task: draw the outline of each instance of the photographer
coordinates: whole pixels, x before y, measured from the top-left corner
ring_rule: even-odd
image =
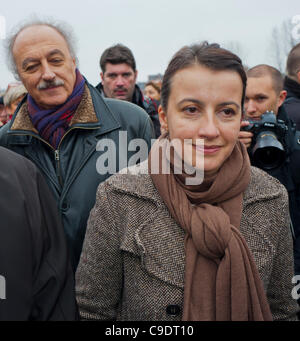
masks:
[[[245,102],[245,120],[241,124],[242,130],[239,132],[239,139],[247,146],[251,164],[263,169],[271,175],[278,179],[287,189],[289,196],[290,213],[292,222],[292,232],[294,235],[294,247],[295,275],[300,274],[300,184],[300,157],[299,132],[296,131],[294,123],[289,119],[282,105],[286,97],[286,92],[283,88],[283,78],[280,72],[276,69],[267,65],[258,65],[248,70],[247,75],[248,79],[247,82]],[[262,126],[259,127],[260,131],[265,130],[273,147],[273,143],[282,147],[281,151],[278,147],[278,157],[283,159],[267,164],[267,158],[262,159],[261,162],[257,162],[257,155],[254,157],[258,145],[257,141],[259,140],[261,135],[257,134],[257,130],[252,128],[257,120],[257,126],[261,123],[266,122],[274,115],[265,113],[271,110],[276,116],[275,125],[280,128],[284,126],[285,130],[284,135],[277,134],[277,141],[272,135],[272,130]],[[265,142],[260,141],[260,148]],[[243,129],[250,129],[245,132]]]

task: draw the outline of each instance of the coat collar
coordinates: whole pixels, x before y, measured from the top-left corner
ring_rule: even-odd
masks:
[[[117,190],[153,201],[160,205],[164,205],[163,202],[148,173],[148,162],[147,160],[138,165],[136,165],[122,170],[110,181]],[[272,177],[262,170],[255,167],[251,166],[251,176],[249,185],[244,193],[243,204],[245,206],[259,200],[263,200],[275,198],[281,195],[282,191],[279,181]],[[272,179],[272,181],[268,180]]]
[[[70,123],[70,127],[73,128],[100,129],[99,134],[121,128],[121,124],[117,117],[111,111],[103,98],[96,89],[91,86],[88,82],[86,82],[83,97]],[[11,121],[8,133],[13,134],[19,133],[25,134],[38,135],[38,132],[32,123],[29,116],[27,104],[27,95],[22,101],[19,106]]]

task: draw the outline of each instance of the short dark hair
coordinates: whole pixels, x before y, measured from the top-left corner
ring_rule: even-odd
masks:
[[[287,60],[286,71],[288,76],[293,77],[297,77],[297,72],[299,72],[300,70],[300,43],[299,43],[293,47],[289,53]]]
[[[106,49],[101,56],[100,61],[100,66],[103,73],[105,73],[106,68],[106,64],[109,63],[116,65],[117,64],[125,63],[129,65],[133,70],[135,73],[136,69],[136,63],[133,55],[131,50],[127,47],[121,44],[117,44],[113,46]]]
[[[217,44],[210,44],[206,41],[199,44],[195,44],[181,48],[172,58],[164,74],[161,93],[161,104],[165,111],[166,111],[171,88],[171,83],[174,75],[178,71],[197,64],[202,65],[212,70],[221,71],[226,70],[230,70],[238,73],[242,80],[243,88],[241,107],[243,112],[247,77],[240,58],[228,50],[222,48]]]
[[[270,76],[272,81],[274,91],[275,91],[278,96],[283,89],[284,84],[284,80],[283,76],[278,69],[266,64],[260,64],[251,68],[247,71],[247,75],[249,79],[251,77],[258,78],[268,76]]]

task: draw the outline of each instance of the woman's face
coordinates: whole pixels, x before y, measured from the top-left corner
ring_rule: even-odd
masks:
[[[170,140],[179,139],[182,146],[185,139],[190,139],[192,155],[183,157],[186,162],[189,157],[189,162],[194,167],[203,168],[199,155],[204,156],[204,168],[205,175],[210,175],[215,174],[230,155],[237,141],[240,128],[241,117],[242,81],[238,73],[231,71],[214,71],[200,65],[193,65],[193,66],[180,70],[172,77],[169,100],[166,114],[160,106],[159,110],[159,114],[162,130],[169,130]],[[196,139],[200,139],[204,142],[201,146],[196,146]]]
[[[160,98],[160,95],[158,91],[151,85],[147,85],[145,88],[144,93],[146,96],[152,98],[150,99],[158,100],[159,102]]]

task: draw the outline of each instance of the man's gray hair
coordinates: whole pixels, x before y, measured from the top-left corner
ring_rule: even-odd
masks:
[[[19,33],[28,27],[39,25],[49,26],[54,29],[63,36],[67,44],[71,55],[75,60],[78,67],[77,48],[76,43],[77,41],[75,37],[74,32],[72,28],[68,23],[51,18],[39,18],[34,15],[22,22],[15,26],[8,35],[4,42],[4,47],[6,56],[6,60],[8,68],[14,75],[16,79],[20,80],[18,73],[16,64],[14,59],[13,52],[13,47],[16,39]]]

